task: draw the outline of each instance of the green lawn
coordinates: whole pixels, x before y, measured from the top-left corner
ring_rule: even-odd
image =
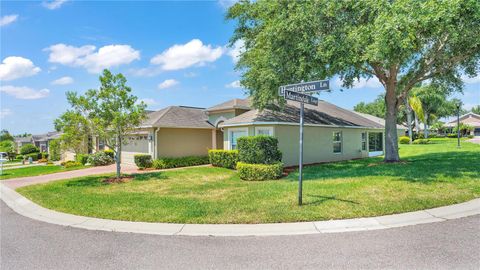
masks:
[[[0,176],[0,180],[4,180],[9,179],[22,177],[42,175],[49,174],[66,171],[81,169],[86,168],[85,166],[81,166],[75,167],[65,168],[59,165],[36,165],[34,166],[3,170],[3,174]]]
[[[429,145],[400,145],[401,156],[404,162],[396,164],[383,164],[380,158],[374,158],[318,165],[305,168],[304,197],[305,206],[297,207],[297,174],[293,173],[284,179],[260,182],[248,182],[240,180],[233,171],[221,168],[206,167],[137,175],[133,181],[120,184],[104,184],[100,176],[68,180],[20,188],[19,192],[43,206],[60,211],[81,215],[121,220],[190,223],[247,223],[284,222],[337,219],[383,215],[411,211],[457,203],[480,197],[480,146],[464,142],[461,149],[456,149],[456,141],[444,139]]]

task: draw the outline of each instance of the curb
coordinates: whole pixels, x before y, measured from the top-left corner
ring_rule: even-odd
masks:
[[[91,230],[95,230],[163,235],[206,236],[270,236],[315,234],[373,230],[385,229],[427,223],[438,222],[480,214],[480,198],[459,204],[412,212],[377,217],[322,221],[287,223],[255,224],[188,224],[135,222],[111,220],[80,216],[58,212],[39,206],[3,184],[0,184],[0,198],[12,209],[19,214],[29,218],[53,224]]]

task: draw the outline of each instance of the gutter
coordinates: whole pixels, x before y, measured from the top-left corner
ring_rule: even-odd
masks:
[[[243,122],[245,123],[229,124],[224,124],[220,125],[221,128],[230,127],[246,126],[267,125],[279,125],[298,126],[299,124],[300,123],[288,122]],[[384,130],[384,127],[378,127],[356,126],[349,126],[333,125],[315,124],[311,124],[305,123],[304,126],[318,127],[337,128],[342,128],[363,129],[375,129]]]

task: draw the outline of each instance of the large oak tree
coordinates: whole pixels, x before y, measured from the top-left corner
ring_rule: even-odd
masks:
[[[480,27],[480,0],[348,0],[270,1],[266,0],[248,1],[244,0],[234,5],[228,10],[227,18],[236,20],[236,28],[231,42],[243,41],[245,51],[240,55],[237,67],[242,73],[241,84],[248,89],[253,98],[253,105],[261,109],[276,99],[281,102],[277,95],[277,89],[279,85],[305,80],[330,78],[336,75],[340,76],[345,87],[351,87],[355,80],[362,77],[377,77],[385,89],[386,114],[385,141],[385,161],[392,162],[399,161],[396,127],[396,119],[399,106],[404,103],[411,89],[420,82],[428,80],[452,89],[462,89],[461,75],[475,76],[480,70],[480,39],[478,34]]]

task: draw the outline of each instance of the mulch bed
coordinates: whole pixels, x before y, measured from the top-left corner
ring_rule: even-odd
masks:
[[[109,184],[123,183],[130,182],[132,179],[133,181],[134,176],[122,176],[119,178],[113,177],[107,178],[103,180],[102,179],[102,183]]]

